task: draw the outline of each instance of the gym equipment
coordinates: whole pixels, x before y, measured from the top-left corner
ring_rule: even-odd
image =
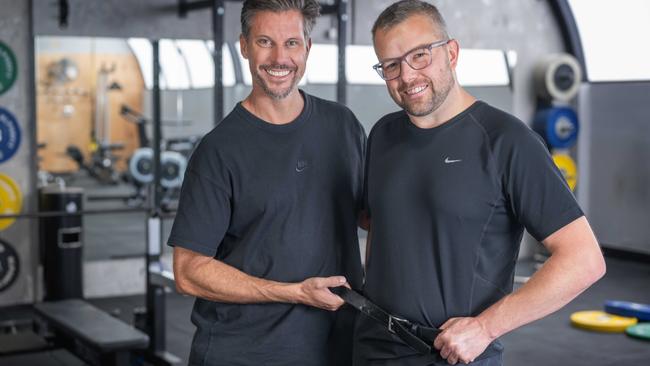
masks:
[[[148,146],[149,141],[146,135],[146,127],[147,120],[144,116],[123,104],[121,110],[121,115],[128,120],[136,124],[138,128],[139,139],[141,147],[135,151],[129,160],[129,174],[142,196],[146,196],[146,192],[142,191],[142,186],[152,183],[154,179],[153,168],[154,170],[153,149]],[[182,181],[188,158],[199,140],[196,136],[187,138],[171,139],[165,142],[165,147],[166,151],[161,152],[161,186],[166,190],[165,195],[168,199],[174,193],[170,191],[180,187]]]
[[[132,178],[138,183],[143,185],[151,183],[153,180],[153,149],[146,147],[136,149],[129,161],[129,172]]]
[[[553,154],[552,158],[554,162],[562,174],[567,183],[572,191],[574,191],[577,184],[578,175],[576,165],[573,159],[569,156],[565,154]]]
[[[164,151],[161,155],[161,179],[160,183],[163,188],[169,189],[178,188],[181,186],[184,174],[187,164],[187,159],[180,153],[172,151]]]
[[[632,337],[648,341],[650,341],[650,323],[642,323],[644,324],[640,324],[629,327],[626,330],[626,334]]]
[[[14,115],[4,108],[0,107],[0,164],[12,158],[19,148],[21,141],[21,133],[19,125]]]
[[[17,279],[20,272],[20,261],[17,253],[13,247],[7,242],[0,239],[0,293],[10,287],[15,281]]]
[[[0,41],[0,96],[5,92],[11,88],[17,77],[17,64],[15,56],[9,47],[4,43]]]
[[[624,332],[629,327],[637,324],[637,318],[622,317],[610,314],[600,311],[580,311],[572,314],[570,318],[573,325],[579,328],[593,331],[619,333]]]
[[[578,137],[579,127],[578,119],[574,109],[567,107],[553,107],[539,110],[536,112],[533,124],[533,129],[542,136],[550,148],[558,148],[562,149],[572,147],[576,142]]]
[[[636,318],[641,322],[646,321],[650,321],[650,305],[638,303],[623,301],[609,300],[611,301],[606,301],[604,308],[606,312],[612,314],[627,317],[632,317]]]
[[[582,71],[578,62],[572,55],[566,54],[550,54],[536,65],[534,71],[534,79],[538,96],[547,101],[556,100],[564,102],[568,102],[577,95],[582,77]]]
[[[139,146],[143,148],[149,146],[149,142],[147,138],[146,129],[146,125],[147,121],[145,117],[138,112],[125,105],[122,105],[120,111],[120,115],[124,118],[133,123],[137,126]]]
[[[120,178],[119,174],[115,171],[114,166],[117,159],[113,152],[124,149],[124,144],[120,143],[112,143],[110,140],[110,114],[108,91],[121,90],[121,86],[115,82],[109,84],[108,77],[111,73],[115,71],[115,64],[109,68],[104,65],[102,65],[98,73],[96,93],[95,96],[95,109],[94,122],[91,132],[90,155],[90,163],[85,163],[83,155],[81,151],[77,146],[73,145],[68,146],[65,153],[78,164],[79,168],[88,172],[90,176],[97,179],[100,183],[113,185],[118,183]]]
[[[93,365],[131,365],[131,351],[146,348],[149,343],[149,337],[144,333],[98,309],[82,300],[76,299],[70,299],[61,301],[40,303],[35,305],[35,310],[54,330],[57,337],[74,350],[74,353],[80,356],[87,362]]]
[[[40,191],[39,209],[43,212],[54,211],[65,211],[70,216],[48,217],[42,218],[40,222],[40,243],[44,269],[45,300],[58,300],[83,297],[82,236],[82,223],[80,215],[73,215],[82,211],[83,197],[83,192],[82,188],[63,187],[53,185],[44,187]]]
[[[101,183],[112,185],[117,184],[119,180],[119,175],[113,168],[114,164],[117,159],[113,154],[113,151],[123,149],[123,144],[116,143],[107,145],[92,143],[90,148],[91,154],[91,160],[88,164],[84,162],[84,158],[82,152],[77,146],[73,145],[68,146],[65,154],[78,164],[79,169],[87,171],[89,175]]]
[[[22,208],[22,194],[18,185],[12,178],[0,172],[0,214],[5,215],[14,215],[19,213]],[[10,226],[15,222],[15,218],[6,218],[4,219],[0,219],[0,232]]]
[[[76,80],[79,74],[79,70],[77,64],[72,60],[64,57],[58,61],[50,63],[47,70],[49,79],[56,83],[63,84]]]

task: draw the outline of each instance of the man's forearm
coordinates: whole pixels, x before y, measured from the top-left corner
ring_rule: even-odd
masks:
[[[604,268],[598,262],[598,258],[588,260],[578,251],[574,250],[569,253],[559,251],[551,256],[538,272],[534,274],[527,283],[513,293],[505,297],[481,313],[477,318],[483,325],[492,339],[496,338],[512,330],[541,318],[561,308],[577,296],[603,275]]]
[[[299,296],[298,285],[271,281],[251,276],[225,263],[215,260],[210,260],[195,264],[186,270],[182,280],[177,281],[177,288],[184,293],[213,301],[236,303],[250,303],[281,302],[294,303],[299,302]]]

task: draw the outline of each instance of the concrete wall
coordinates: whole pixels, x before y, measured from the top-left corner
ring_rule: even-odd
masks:
[[[36,207],[35,176],[36,172],[35,159],[35,130],[33,88],[33,64],[31,27],[29,5],[29,1],[0,0],[0,40],[12,50],[17,60],[17,79],[11,88],[0,96],[0,107],[7,109],[16,117],[22,133],[21,143],[17,152],[10,160],[0,164],[0,172],[10,176],[19,186],[23,194],[23,212],[34,212]],[[37,263],[38,258],[36,249],[38,233],[36,219],[19,219],[0,233],[0,238],[10,243],[18,252],[20,271],[17,281],[10,287],[0,293],[0,305],[32,302],[36,293]]]
[[[628,83],[601,83],[586,85],[582,88],[579,103],[579,112],[582,122],[579,146],[578,164],[581,168],[579,198],[590,220],[596,235],[603,246],[628,251],[650,254],[650,156],[650,105],[648,104],[650,92],[650,82],[630,82]]]

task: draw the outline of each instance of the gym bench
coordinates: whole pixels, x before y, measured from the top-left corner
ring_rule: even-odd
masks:
[[[149,344],[149,337],[144,333],[82,300],[76,299],[40,303],[35,305],[36,312],[44,319],[56,336],[56,340],[90,364],[104,366],[131,365],[131,351],[145,349]]]

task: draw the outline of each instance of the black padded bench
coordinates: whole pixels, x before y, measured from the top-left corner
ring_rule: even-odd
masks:
[[[143,349],[149,346],[149,337],[144,333],[82,300],[76,299],[39,303],[34,306],[37,313],[45,320],[55,333],[58,341],[64,342],[64,346],[69,348],[81,358],[93,365],[130,365],[131,350]]]

